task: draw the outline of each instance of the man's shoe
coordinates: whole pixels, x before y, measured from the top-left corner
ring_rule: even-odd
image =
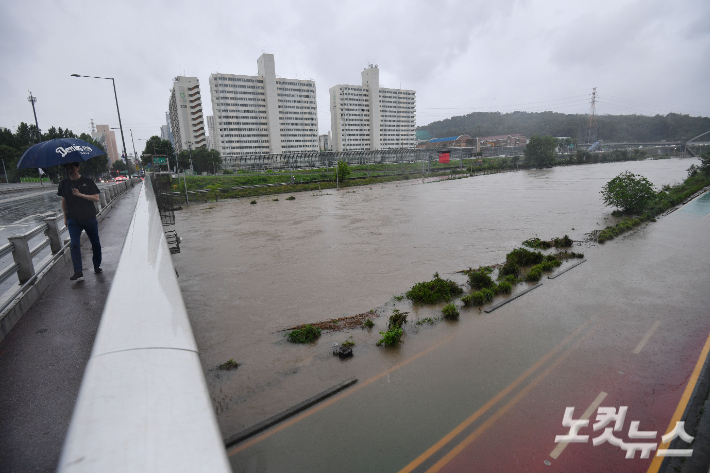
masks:
[[[81,271],[75,271],[73,275],[70,277],[70,281],[80,281],[84,279],[83,276],[83,272]]]
[[[102,268],[98,267],[95,267],[94,269],[94,273],[97,274],[99,274],[103,272]]]

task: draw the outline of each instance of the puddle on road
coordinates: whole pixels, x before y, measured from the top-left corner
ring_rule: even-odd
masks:
[[[682,181],[694,159],[674,159],[553,168],[424,184],[419,180],[356,188],[354,193],[331,191],[333,195],[319,195],[308,192],[295,194],[296,201],[273,201],[272,195],[256,198],[258,205],[249,205],[251,198],[191,206],[176,214],[182,252],[174,258],[185,303],[192,322],[206,376],[223,434],[228,437],[352,376],[364,380],[463,330],[491,329],[492,314],[484,316],[478,309],[463,309],[461,322],[438,321],[434,326],[414,324],[417,320],[439,317],[441,306],[413,307],[406,301],[393,300],[417,282],[430,279],[435,271],[462,284],[466,280],[457,270],[502,262],[506,253],[534,235],[546,239],[567,234],[575,240],[583,240],[584,234],[612,223],[611,209],[602,207],[599,191],[605,182],[626,170],[643,175],[656,185]],[[374,309],[380,314],[374,328],[325,333],[315,345],[288,344],[280,330],[301,324],[359,314]],[[394,307],[410,312],[403,345],[391,350],[374,346]],[[355,342],[353,359],[341,360],[332,356],[332,345],[350,337]],[[218,371],[213,368],[231,358],[242,365],[236,371]]]

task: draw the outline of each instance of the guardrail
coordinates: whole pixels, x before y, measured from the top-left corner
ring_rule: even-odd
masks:
[[[58,472],[187,471],[231,472],[204,377],[196,345],[175,273],[152,186],[147,178],[141,190],[100,324],[90,359],[86,368],[58,467]]]
[[[13,262],[0,270],[0,285],[16,274],[19,284],[11,286],[0,298],[0,340],[2,340],[47,286],[47,281],[38,288],[37,283],[59,260],[71,258],[68,251],[69,245],[69,239],[62,241],[62,234],[67,230],[65,226],[60,226],[63,215],[60,214],[43,219],[45,223],[25,233],[7,238],[9,242],[0,247],[0,259],[12,254]],[[114,184],[100,188],[100,201],[95,204],[97,209],[97,219],[102,220],[115,199],[134,185],[137,180],[133,180]],[[51,250],[51,257],[36,261],[40,254],[48,245]],[[30,248],[30,241],[43,232],[46,237]],[[24,300],[30,291],[34,291],[29,300]]]

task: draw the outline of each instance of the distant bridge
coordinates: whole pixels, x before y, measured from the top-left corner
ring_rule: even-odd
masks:
[[[589,151],[607,151],[623,149],[643,149],[650,152],[650,154],[665,155],[676,155],[682,157],[695,157],[703,153],[703,150],[710,149],[710,142],[705,142],[693,141],[706,134],[705,133],[687,141],[657,141],[635,142],[603,142],[595,143],[596,147]],[[578,147],[582,149],[587,148],[594,145],[586,144],[579,144]]]
[[[695,157],[699,154],[702,154],[702,152],[697,150],[693,150],[689,145],[692,142],[705,135],[710,134],[710,131],[707,131],[689,140],[684,144],[686,153],[694,157]],[[692,146],[701,146],[701,150],[703,145],[708,146],[710,143],[703,143],[695,142]],[[696,155],[696,151],[698,152]]]

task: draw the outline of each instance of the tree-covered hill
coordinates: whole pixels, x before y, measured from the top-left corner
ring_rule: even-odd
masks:
[[[470,114],[433,122],[428,125],[416,128],[419,130],[428,130],[434,138],[467,134],[474,137],[520,133],[528,137],[535,135],[545,135],[574,138],[586,143],[589,118],[587,114],[567,114],[552,112],[542,112],[538,113],[524,112],[501,113],[497,112],[475,112]],[[710,129],[710,117],[692,117],[685,115],[671,113],[665,116],[623,115],[600,115],[597,119],[597,139],[612,142],[674,141],[692,138]]]
[[[0,182],[20,182],[20,177],[39,177],[37,169],[17,169],[17,164],[24,152],[37,142],[60,138],[79,138],[103,150],[103,146],[86,133],[77,136],[69,129],[56,128],[53,126],[39,136],[35,125],[29,125],[23,122],[17,127],[15,133],[5,128],[0,128],[0,157],[5,167],[0,169],[1,174],[5,168],[7,175],[0,178]],[[82,175],[92,176],[96,177],[107,171],[109,159],[105,154],[90,159],[82,164],[81,171]],[[44,169],[45,173],[55,182],[65,175],[61,165]]]

